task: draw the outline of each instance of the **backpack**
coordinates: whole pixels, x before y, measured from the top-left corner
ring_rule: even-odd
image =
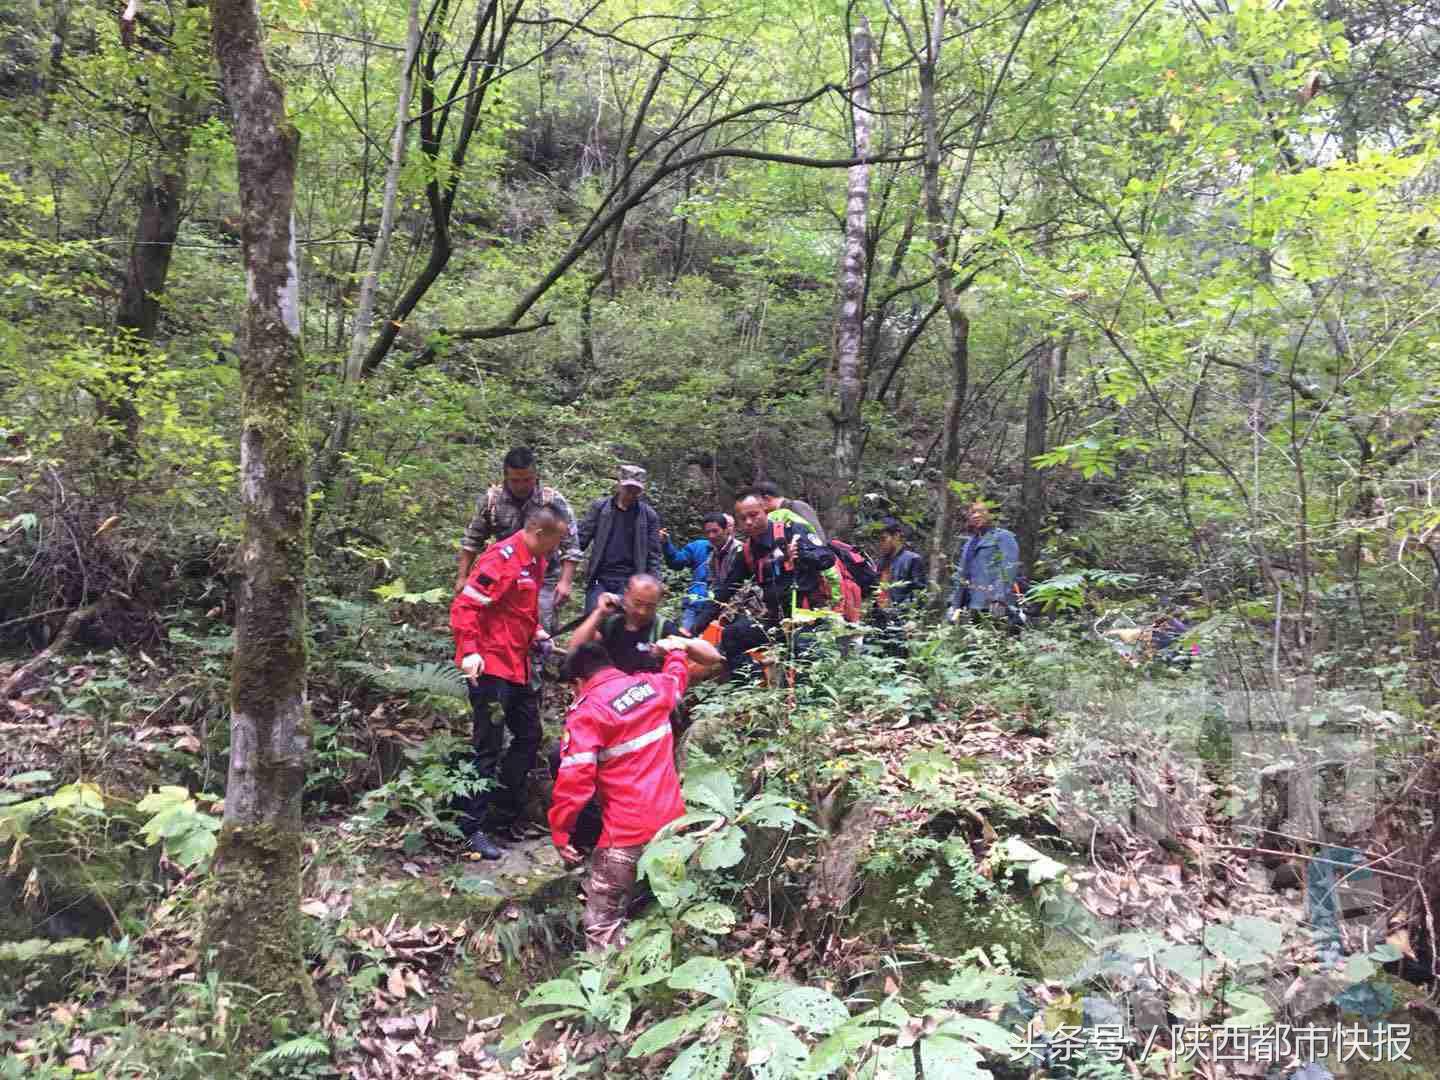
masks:
[[[858,587],[862,597],[870,597],[880,580],[880,572],[875,562],[859,550],[839,539],[831,539],[827,545],[835,555],[843,577],[849,577]]]
[[[826,608],[837,602],[842,616],[847,622],[857,622],[860,618],[864,591],[859,581],[851,574],[847,558],[834,548],[837,543],[862,563],[862,573],[867,565],[872,584],[878,580],[878,572],[872,562],[850,546],[838,541],[831,541],[830,546],[836,554],[836,564],[841,580],[841,597],[832,597],[830,583],[823,573],[818,576],[817,586],[813,593],[800,596],[801,607]],[[743,547],[747,567],[754,575],[763,588],[766,568],[773,561],[773,556],[760,560],[758,568],[748,542]],[[784,541],[785,524],[776,520],[772,525],[772,542],[777,546]],[[787,562],[782,565],[785,570],[793,570],[793,565]]]

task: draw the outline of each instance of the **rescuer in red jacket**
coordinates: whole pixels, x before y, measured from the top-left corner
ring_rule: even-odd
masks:
[[[574,684],[576,697],[568,713],[549,819],[553,842],[566,864],[577,865],[584,859],[570,841],[577,816],[593,796],[602,805],[603,829],[591,859],[583,924],[591,950],[624,945],[623,924],[636,881],[637,862],[646,844],[661,828],[685,812],[675,766],[670,713],[688,685],[687,656],[693,647],[699,660],[707,642],[668,637],[654,644],[666,653],[660,672],[626,674],[614,667],[604,646],[597,641],[580,645],[568,656],[563,676]]]
[[[465,584],[452,602],[451,625],[456,643],[456,662],[466,676],[473,717],[474,761],[478,775],[493,785],[469,800],[462,825],[470,848],[488,859],[499,859],[503,853],[486,830],[510,829],[522,814],[527,776],[536,763],[541,737],[538,692],[530,687],[531,643],[547,635],[539,627],[539,594],[544,580],[547,557],[568,537],[569,526],[561,513],[547,505],[530,509],[523,529],[492,545],[475,560]],[[512,734],[509,748],[502,761],[503,724]]]

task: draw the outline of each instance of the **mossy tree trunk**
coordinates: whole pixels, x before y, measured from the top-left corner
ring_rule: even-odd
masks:
[[[206,924],[205,945],[223,978],[245,985],[267,1001],[262,1015],[252,1015],[253,1034],[263,1036],[262,1022],[288,1011],[298,1027],[319,1014],[316,994],[303,962],[300,931],[301,797],[310,742],[310,723],[305,691],[306,444],[303,431],[303,367],[299,341],[298,275],[293,218],[297,133],[286,117],[283,88],[267,68],[257,7],[247,0],[211,0],[213,43],[230,112],[236,151],[248,300],[240,362],[242,390],[241,486],[244,523],[232,683],[231,749],[224,822],[215,861],[214,893]]]

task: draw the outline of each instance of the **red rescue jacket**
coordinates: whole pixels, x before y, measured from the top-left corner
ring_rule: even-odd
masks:
[[[451,627],[455,637],[457,667],[468,653],[479,653],[484,661],[484,672],[521,685],[529,681],[529,649],[539,622],[538,599],[546,568],[546,559],[529,553],[520,531],[490,546],[475,561],[465,586],[452,602]]]
[[[613,667],[601,670],[582,685],[581,693],[568,712],[559,768],[548,817],[555,846],[567,846],[577,817],[591,797],[598,795],[602,810],[603,828],[598,847],[626,847],[646,844],[663,826],[685,813],[679,781],[675,768],[670,714],[689,682],[685,652],[668,652],[661,672],[626,675]]]

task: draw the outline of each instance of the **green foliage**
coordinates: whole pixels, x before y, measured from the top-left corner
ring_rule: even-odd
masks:
[[[405,755],[409,763],[392,780],[364,794],[357,813],[351,818],[354,828],[363,832],[378,829],[392,817],[399,819],[403,828],[401,846],[408,855],[423,849],[427,832],[459,840],[462,834],[457,823],[460,816],[459,803],[485,790],[489,782],[478,777],[466,742],[447,733],[434,735],[418,746],[405,748]]]

